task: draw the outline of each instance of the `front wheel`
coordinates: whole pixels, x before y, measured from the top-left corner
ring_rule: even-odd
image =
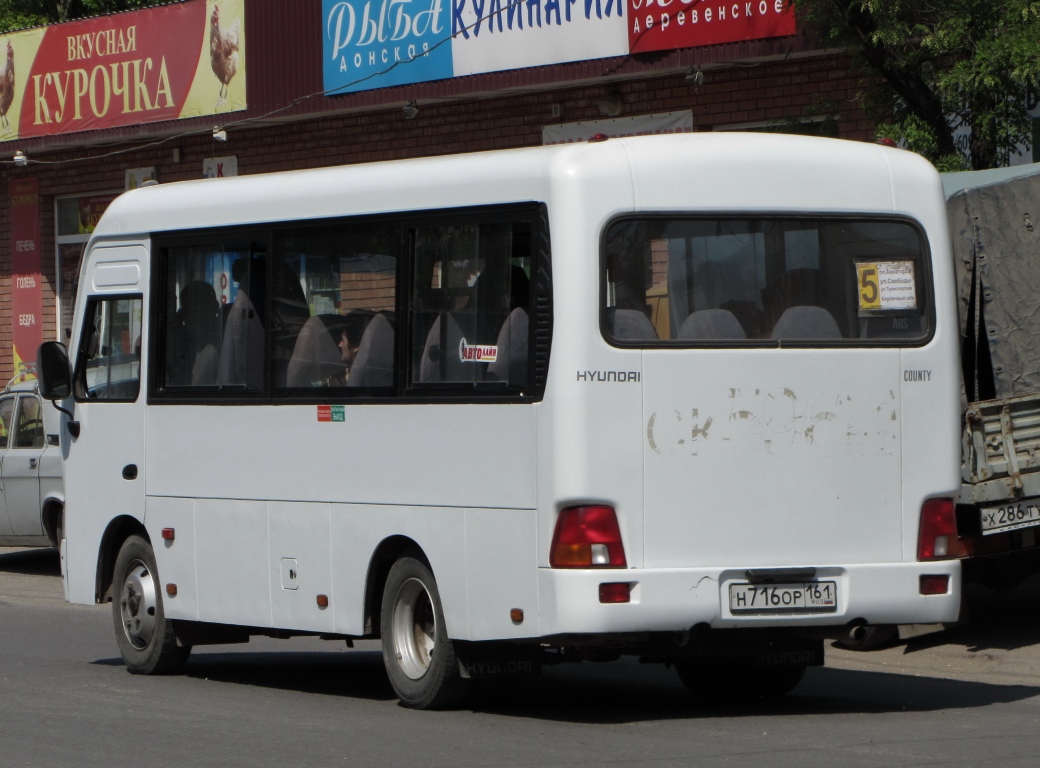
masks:
[[[177,645],[172,622],[165,617],[160,593],[154,554],[148,540],[136,535],[125,541],[117,557],[114,570],[112,610],[117,643],[127,669],[133,674],[168,674],[178,671],[188,659],[191,648]]]
[[[403,705],[418,709],[443,709],[459,704],[468,692],[468,680],[462,679],[452,641],[448,637],[436,582],[428,566],[414,556],[404,556],[391,567],[384,590],[381,611],[381,636],[383,657],[390,683]]]

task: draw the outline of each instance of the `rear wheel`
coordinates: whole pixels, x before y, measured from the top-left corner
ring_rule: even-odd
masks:
[[[384,661],[391,684],[403,705],[418,709],[446,708],[459,704],[468,692],[468,680],[462,679],[453,645],[447,634],[438,590],[435,579],[427,566],[414,555],[403,557],[394,564],[389,573],[383,595],[381,614],[381,636]]]
[[[798,665],[775,667],[755,667],[752,658],[737,658],[687,659],[676,661],[676,670],[685,687],[702,703],[709,704],[717,702],[730,703],[743,703],[760,699],[774,699],[786,695],[798,685],[805,673],[806,665]]]
[[[172,622],[166,619],[160,594],[154,554],[148,540],[136,535],[126,539],[116,559],[113,580],[113,619],[118,647],[127,669],[134,674],[168,674],[178,671],[188,659],[191,648],[177,645]]]

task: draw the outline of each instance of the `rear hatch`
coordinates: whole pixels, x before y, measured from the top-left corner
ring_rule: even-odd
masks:
[[[643,349],[644,561],[647,567],[733,566],[742,567],[812,566],[903,561],[905,536],[902,464],[902,348],[922,346],[930,337],[927,251],[922,230],[908,219],[883,215],[727,214],[674,213],[621,216],[608,227],[606,241],[606,329],[617,346]]]

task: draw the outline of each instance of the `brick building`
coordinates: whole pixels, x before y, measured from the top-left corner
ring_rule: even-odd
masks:
[[[20,69],[28,93],[20,124],[31,128],[0,135],[4,204],[0,209],[0,380],[17,375],[14,336],[22,332],[26,350],[35,339],[63,339],[70,324],[80,257],[93,223],[111,197],[149,177],[167,183],[221,173],[247,174],[540,144],[559,133],[653,131],[656,118],[678,120],[679,130],[777,130],[819,133],[852,140],[871,140],[874,127],[857,103],[858,81],[843,53],[818,50],[790,19],[794,33],[675,48],[667,39],[654,50],[369,88],[331,88],[322,64],[328,52],[331,11],[347,4],[323,0],[190,0],[170,6],[61,25],[14,35],[58,36],[63,60],[41,70],[38,62]],[[214,9],[222,7],[221,20],[233,18],[229,8],[240,10],[241,62],[233,84],[241,89],[241,103],[221,110],[217,79],[207,85],[219,108],[176,119],[134,116],[130,97],[148,99],[145,91],[130,93],[129,64],[85,65],[77,76],[73,59],[118,55],[119,37],[104,30],[155,21],[150,16],[174,9],[207,18],[198,72],[208,77]],[[100,112],[108,99],[125,107],[119,124],[57,126],[62,95]],[[586,9],[594,17],[600,5],[564,0],[567,18]],[[530,0],[524,8],[534,20],[532,5],[560,19],[559,4]],[[164,86],[161,76],[151,101],[168,98],[176,73],[171,69]],[[613,7],[618,20],[628,18],[643,0],[628,0],[628,8]],[[444,8],[435,0],[429,9],[459,14],[466,4]],[[46,135],[32,135],[32,120],[47,128]],[[123,44],[144,46],[145,32]]]

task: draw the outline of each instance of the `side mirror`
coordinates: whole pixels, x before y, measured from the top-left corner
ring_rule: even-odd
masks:
[[[67,352],[63,344],[51,341],[42,343],[38,350],[37,363],[37,374],[39,382],[39,390],[42,397],[49,400],[61,400],[70,396],[72,392],[71,383],[71,376]]]
[[[65,346],[58,342],[45,342],[38,348],[37,363],[37,374],[40,396],[50,400],[58,410],[68,416],[67,428],[72,438],[78,438],[80,434],[80,423],[74,419],[74,414],[58,405],[55,401],[65,399],[72,394],[70,367]]]

